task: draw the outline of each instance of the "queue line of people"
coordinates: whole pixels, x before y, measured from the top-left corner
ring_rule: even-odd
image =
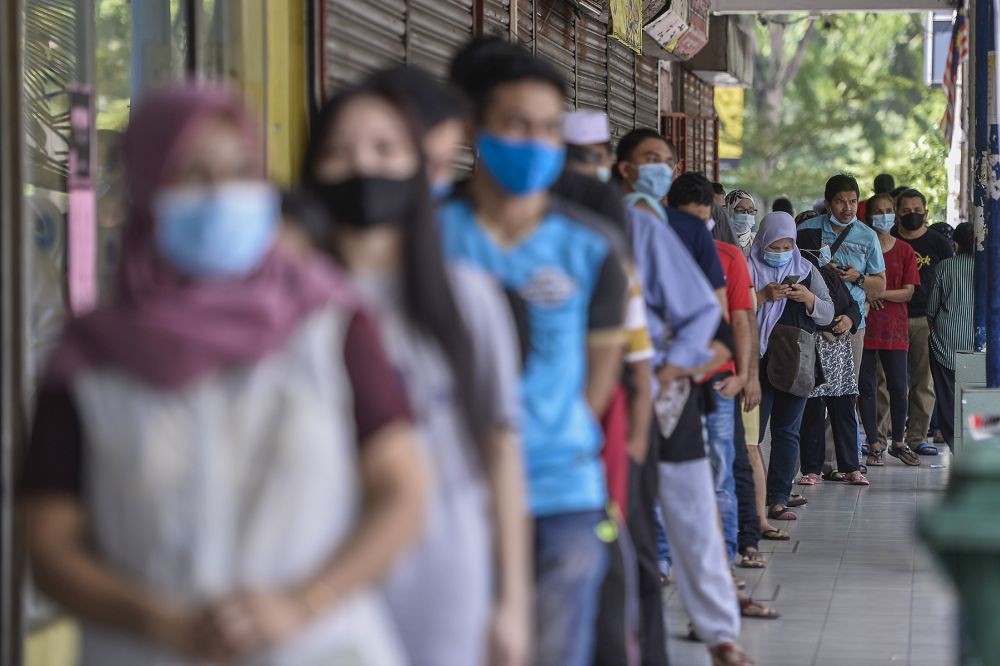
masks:
[[[825,199],[830,213],[798,224],[785,209],[757,219],[754,196],[678,170],[676,149],[654,129],[636,128],[613,144],[606,116],[595,112],[564,113],[565,82],[552,64],[500,39],[480,39],[456,54],[448,86],[413,68],[381,71],[326,102],[314,120],[298,189],[283,199],[262,173],[252,120],[231,92],[182,84],[149,93],[134,109],[124,143],[129,205],[117,294],[111,303],[69,323],[41,386],[20,486],[33,573],[38,586],[83,623],[81,664],[284,664],[657,666],[667,664],[661,560],[715,666],[753,665],[738,642],[742,618],[774,619],[780,614],[744,595],[732,566],[767,567],[758,542],[791,538],[771,522],[793,520],[806,499],[793,492],[800,457],[803,484],[829,478],[866,486],[854,399],[873,392],[876,359],[885,366],[893,407],[892,454],[909,465],[916,455],[901,437],[900,357],[895,348],[867,347],[864,323],[897,322],[915,288],[914,261],[888,228],[894,211],[907,221],[901,238],[920,239],[911,194],[868,201],[865,225],[855,218],[860,192],[850,176],[831,177]],[[927,298],[934,377],[947,384],[951,351],[965,342],[962,318],[970,305],[955,296],[969,263],[948,263]],[[478,162],[470,178],[458,181],[454,169],[463,141],[473,145]],[[864,408],[869,464],[880,456],[873,409]],[[824,471],[826,418],[833,427],[837,469]],[[972,246],[961,227],[955,236],[966,253]],[[759,448],[770,431],[769,464]]]

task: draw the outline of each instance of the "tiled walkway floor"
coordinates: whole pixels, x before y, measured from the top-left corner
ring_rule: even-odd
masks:
[[[783,614],[777,621],[744,619],[741,641],[760,666],[870,666],[890,664],[917,666],[951,666],[955,663],[954,598],[924,547],[915,542],[913,527],[914,509],[939,499],[947,480],[950,456],[923,457],[920,468],[909,468],[887,455],[885,468],[870,468],[871,487],[865,489],[827,481],[812,487],[795,487],[809,499],[809,504],[796,510],[800,520],[787,524],[793,540],[786,542],[762,542],[760,550],[767,551],[768,565],[764,570],[737,569],[755,599],[767,602]],[[674,586],[664,589],[667,606],[670,663],[674,666],[705,666],[710,664],[705,646],[685,640],[688,620]]]

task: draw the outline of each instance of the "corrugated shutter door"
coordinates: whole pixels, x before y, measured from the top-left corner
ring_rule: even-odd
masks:
[[[406,62],[420,67],[443,79],[447,78],[451,60],[455,53],[473,37],[473,0],[411,0],[407,34],[408,50]]]
[[[576,99],[578,107],[594,109],[607,112],[608,104],[608,30],[607,19],[601,20],[583,13],[577,20],[577,95]]]
[[[575,107],[576,101],[576,16],[573,7],[561,0],[535,0],[535,44],[536,54],[548,60],[558,68],[567,83],[567,103],[570,108]]]
[[[658,60],[649,57],[637,56],[636,61],[636,74],[635,78],[636,92],[636,118],[638,127],[655,128],[659,127],[658,118],[658,87],[659,83]]]
[[[608,75],[609,107],[608,114],[613,139],[618,139],[636,127],[635,84],[635,53],[613,39],[608,39]]]
[[[510,0],[485,0],[483,7],[484,16],[483,25],[483,31],[485,35],[495,36],[505,39],[510,37]]]
[[[325,0],[323,7],[323,46],[322,51],[324,96],[329,97],[340,89],[358,81],[370,72],[389,66],[405,62],[405,21],[406,0]]]

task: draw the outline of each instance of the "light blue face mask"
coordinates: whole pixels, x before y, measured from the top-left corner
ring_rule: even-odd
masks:
[[[662,200],[668,193],[672,184],[673,168],[664,163],[654,163],[638,165],[638,177],[632,184],[633,188],[637,191],[648,195],[658,200]]]
[[[885,234],[890,232],[895,226],[895,213],[890,213],[886,214],[873,215],[872,222],[873,227],[878,231]]]
[[[738,232],[745,232],[751,230],[755,223],[755,216],[748,213],[736,213],[731,218],[731,226]]]
[[[832,260],[832,258],[829,246],[825,246],[818,250],[799,250],[803,252],[807,252],[812,256],[816,258],[819,266],[822,267],[828,265]]]
[[[242,277],[251,273],[259,266],[274,243],[279,221],[280,201],[277,191],[270,185],[260,182],[234,182],[215,187],[184,187],[165,190],[155,201],[154,212],[156,223],[155,241],[160,254],[179,271],[191,277],[206,279],[221,279]]]
[[[855,217],[850,220],[846,222],[842,221],[832,213],[830,215],[830,221],[834,224],[839,226],[846,227],[851,225],[858,219]]]
[[[598,166],[596,173],[596,178],[602,182],[606,183],[610,182],[611,176],[611,168],[608,166]]]
[[[792,259],[793,255],[793,251],[791,250],[784,252],[773,252],[765,250],[763,253],[763,258],[766,263],[773,268],[781,268],[788,264]]]
[[[523,196],[536,193],[549,188],[558,178],[563,168],[565,160],[565,148],[541,142],[529,141],[513,141],[484,132],[480,132],[476,139],[476,146],[480,158],[493,179],[505,190],[514,196]]]

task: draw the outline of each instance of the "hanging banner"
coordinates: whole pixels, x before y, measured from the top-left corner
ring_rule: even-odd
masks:
[[[637,54],[642,55],[642,5],[641,0],[611,0],[610,4],[611,26],[611,36],[629,48]]]
[[[68,89],[70,129],[68,145],[68,176],[67,187],[69,196],[67,218],[67,282],[69,307],[76,316],[93,308],[97,302],[96,264],[97,260],[96,215],[96,198],[93,179],[94,167],[94,147],[95,127],[91,104],[92,90],[89,85],[70,85]]]

